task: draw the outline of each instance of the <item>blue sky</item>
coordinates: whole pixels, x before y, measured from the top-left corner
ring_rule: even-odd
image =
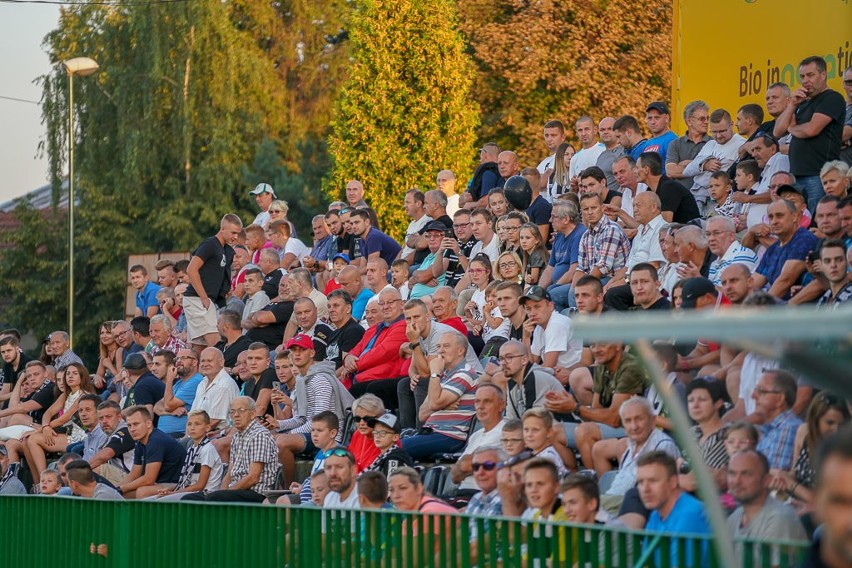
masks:
[[[0,96],[36,101],[40,100],[40,89],[33,83],[34,79],[48,71],[49,67],[47,56],[41,46],[43,38],[58,23],[59,7],[54,5],[0,3],[0,67]],[[35,104],[12,101],[0,97],[0,166],[2,173],[0,177],[0,203],[47,183],[47,168],[45,159],[36,159],[37,147],[44,131],[41,121],[40,107]]]

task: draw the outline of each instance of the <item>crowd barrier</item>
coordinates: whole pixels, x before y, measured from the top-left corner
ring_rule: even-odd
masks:
[[[202,566],[206,568],[248,566],[252,568],[437,567],[479,567],[570,566],[596,568],[695,566],[721,568],[710,538],[693,536],[678,537],[610,528],[463,515],[427,516],[390,510],[374,511],[324,510],[306,507],[97,501],[70,498],[29,496],[0,498],[0,517],[3,521],[5,566],[140,567]],[[737,555],[744,568],[797,565],[806,549],[806,543],[761,542],[753,543],[737,542]]]

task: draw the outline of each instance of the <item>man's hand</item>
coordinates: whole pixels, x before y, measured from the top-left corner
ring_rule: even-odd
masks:
[[[528,319],[523,322],[523,330],[522,334],[525,339],[529,339],[532,335],[535,328],[537,324],[535,324],[532,320]]]
[[[205,309],[209,309],[211,302],[210,298],[206,296],[205,296],[201,298],[202,305]]]
[[[445,362],[441,356],[437,356],[429,361],[430,373],[434,375],[439,375],[444,371],[445,367]]]
[[[419,341],[421,333],[420,325],[414,321],[407,321],[406,324],[406,336],[409,342],[410,343],[414,343]]]
[[[793,106],[797,106],[804,101],[809,98],[809,94],[805,89],[800,87],[794,91],[791,95],[791,99],[790,101]]]
[[[564,391],[560,392],[555,391],[546,392],[545,408],[551,412],[560,413],[571,413],[575,411],[578,405],[576,399],[570,394]]]
[[[720,170],[722,166],[721,162],[716,158],[710,158],[704,162],[702,166],[703,171],[708,172],[716,172]]]
[[[570,375],[570,370],[564,367],[557,366],[554,369],[554,376],[564,385],[568,384]]]
[[[748,197],[744,191],[734,191],[731,197],[732,201],[736,203],[748,203]]]
[[[677,266],[676,271],[680,279],[697,277],[701,277],[700,268],[690,261],[689,263],[681,263]]]
[[[188,412],[185,406],[182,406],[172,411],[171,415],[179,417],[188,414]]]
[[[358,358],[352,354],[348,354],[344,360],[343,364],[343,368],[345,368],[349,373],[353,373],[357,371],[357,364]]]

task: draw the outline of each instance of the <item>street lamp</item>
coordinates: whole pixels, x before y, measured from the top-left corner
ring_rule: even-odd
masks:
[[[73,79],[75,75],[82,77],[94,74],[99,68],[98,63],[89,57],[76,57],[63,62],[64,67],[68,75],[69,85],[68,94],[69,102],[68,106],[69,114],[69,163],[68,192],[69,228],[68,291],[68,330],[70,346],[73,346],[74,315],[74,140],[73,117]]]

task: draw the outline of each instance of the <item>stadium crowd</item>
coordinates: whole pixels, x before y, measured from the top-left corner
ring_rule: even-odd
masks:
[[[434,190],[408,189],[401,204],[411,219],[402,243],[385,233],[369,203],[370,189],[354,178],[345,187],[345,198],[311,221],[311,244],[299,238],[272,186],[262,183],[251,191],[260,211],[250,224],[227,213],[217,233],[201,242],[188,261],[157,263],[156,277],[140,264],[128,270],[136,301],[136,317],[101,324],[99,360],[84,363],[70,348],[66,331],[51,332],[36,359],[22,352],[16,330],[1,332],[0,495],[32,493],[92,498],[267,502],[291,505],[504,515],[696,534],[710,533],[692,467],[673,438],[669,412],[634,349],[619,342],[586,342],[574,332],[574,321],[608,312],[722,310],[802,304],[829,311],[852,299],[852,195],[852,67],[843,74],[846,97],[828,88],[825,60],[811,56],[799,64],[800,88],[777,83],[766,89],[766,108],[713,109],[701,100],[685,105],[685,134],[672,133],[668,105],[651,101],[643,117],[582,117],[573,122],[580,148],[567,144],[565,126],[555,119],[542,126],[547,158],[524,168],[516,154],[489,142],[480,149],[480,163],[462,193],[452,171],[438,171]],[[851,566],[852,440],[849,403],[764,355],[709,338],[691,342],[654,343],[654,353],[690,418],[704,460],[719,487],[731,535],[760,540],[814,540],[807,566]],[[447,473],[438,485],[428,471],[437,463]]]

